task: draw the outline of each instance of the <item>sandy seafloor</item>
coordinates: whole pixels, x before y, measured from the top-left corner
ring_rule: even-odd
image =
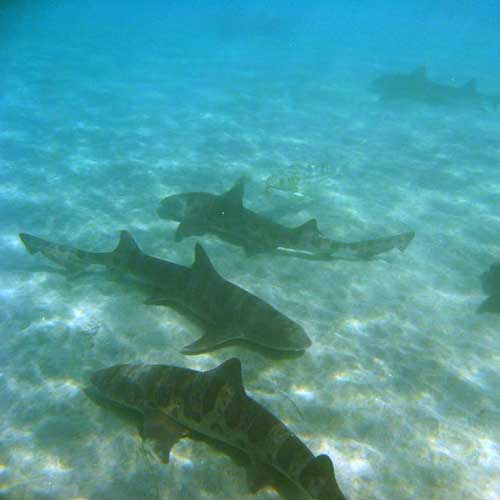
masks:
[[[20,46],[20,58],[9,58],[1,97],[0,292],[1,299],[0,402],[0,498],[15,499],[249,498],[244,469],[209,445],[185,439],[174,447],[169,465],[163,465],[144,448],[135,428],[90,401],[83,393],[89,370],[126,362],[164,363],[206,370],[235,355],[242,360],[244,381],[249,394],[275,413],[317,454],[327,452],[334,462],[339,485],[350,499],[495,499],[500,497],[500,354],[499,317],[474,313],[483,298],[479,276],[500,254],[499,114],[474,108],[437,109],[415,105],[387,106],[367,91],[368,78],[382,68],[370,68],[364,79],[346,70],[320,76],[296,70],[272,79],[273,67],[253,69],[234,56],[231,75],[217,72],[217,67],[194,70],[179,52],[170,54],[171,71],[154,71],[154,57],[124,81],[118,68],[106,75],[107,60],[80,67],[78,54],[68,63],[67,47],[60,46],[62,65],[54,52],[31,59],[22,56],[34,47]],[[128,282],[117,282],[104,272],[92,272],[72,280],[47,268],[48,262],[25,251],[16,235],[21,231],[91,250],[112,250],[120,229],[129,229],[146,253],[188,265],[192,260],[195,239],[174,243],[175,224],[160,220],[155,211],[162,196],[189,190],[224,191],[242,174],[249,175],[246,206],[292,226],[316,216],[325,235],[342,240],[355,240],[414,230],[417,236],[405,253],[394,251],[371,262],[312,262],[265,254],[246,259],[243,251],[208,236],[201,240],[221,275],[265,299],[304,326],[314,343],[301,359],[273,360],[237,345],[196,357],[181,356],[179,349],[199,336],[200,329],[171,309],[143,305],[144,293]],[[301,195],[263,192],[266,178],[292,165],[301,172]],[[260,499],[278,498],[271,487],[254,496]],[[185,89],[195,80],[197,91]]]

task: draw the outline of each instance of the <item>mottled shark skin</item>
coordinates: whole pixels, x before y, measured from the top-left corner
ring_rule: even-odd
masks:
[[[483,291],[490,296],[482,302],[477,311],[479,313],[495,313],[500,314],[500,262],[491,265],[489,269],[481,277]]]
[[[348,243],[336,241],[323,236],[318,227],[316,219],[312,219],[295,228],[286,227],[248,209],[243,206],[244,186],[245,179],[240,179],[230,190],[220,195],[203,192],[183,193],[169,196],[163,199],[157,212],[161,218],[180,222],[175,235],[176,241],[180,241],[186,237],[212,234],[229,243],[243,247],[247,255],[263,252],[276,252],[287,255],[322,260],[338,259],[367,260],[381,253],[397,248],[403,252],[414,237],[414,231],[384,238]]]
[[[58,244],[24,233],[20,233],[20,238],[31,254],[40,253],[50,260],[71,270],[84,268],[89,265],[102,265],[125,274],[131,274],[141,282],[152,287],[153,295],[145,302],[148,304],[169,306],[197,320],[205,331],[202,337],[182,350],[183,354],[197,354],[209,351],[233,341],[243,341],[269,350],[287,352],[301,352],[310,346],[311,342],[303,328],[266,302],[247,291],[228,281],[218,274],[201,245],[195,244],[195,260],[190,268],[144,254],[139,248],[131,235],[126,231],[121,231],[119,244],[113,252],[89,252]]]
[[[475,79],[472,79],[462,86],[458,87],[433,82],[428,78],[426,68],[422,66],[407,74],[389,73],[376,78],[371,84],[371,90],[378,94],[382,101],[399,101],[404,100],[422,102],[431,105],[470,105],[496,109],[500,103],[500,94],[494,95],[488,95],[481,93],[477,90]]]
[[[292,482],[311,498],[319,500],[338,500],[345,499],[337,483],[332,462],[327,455],[314,456],[302,441],[268,410],[247,395],[243,386],[240,361],[235,357],[213,369],[203,372],[168,365],[117,365],[94,372],[91,376],[91,383],[100,396],[120,405],[139,412],[143,416],[142,437],[152,441],[155,451],[163,462],[168,463],[171,449],[176,442],[193,431],[243,451],[250,459],[249,481],[252,490],[256,491],[270,480],[264,476],[265,466],[275,469]]]

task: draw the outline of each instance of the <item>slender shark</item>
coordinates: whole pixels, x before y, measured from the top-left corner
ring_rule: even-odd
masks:
[[[154,290],[153,294],[145,303],[153,305],[167,305],[197,320],[204,328],[204,336],[182,349],[183,354],[196,354],[209,351],[232,341],[244,341],[262,348],[278,351],[300,352],[311,346],[311,341],[302,327],[261,299],[225,279],[218,274],[201,245],[196,244],[194,264],[188,267],[147,255],[141,251],[131,234],[126,231],[121,231],[119,244],[113,252],[88,252],[65,245],[61,245],[24,233],[19,234],[21,239],[30,254],[40,253],[50,260],[68,269],[81,269],[91,265],[99,265],[131,275]]]
[[[94,372],[91,376],[91,384],[100,397],[137,412],[142,416],[142,437],[151,441],[156,453],[164,463],[168,463],[171,450],[177,441],[194,432],[240,450],[250,458],[249,483],[254,492],[270,481],[268,469],[278,471],[312,499],[321,500],[340,500],[345,499],[337,483],[331,459],[325,454],[315,457],[301,440],[268,410],[247,395],[243,385],[240,360],[231,358],[214,369],[203,372],[169,365],[117,365]]]
[[[490,296],[482,302],[477,311],[479,313],[500,313],[500,261],[491,265],[489,269],[481,277],[483,291]]]
[[[383,101],[408,100],[422,102],[432,105],[452,105],[461,104],[481,106],[496,110],[500,102],[500,94],[492,95],[483,94],[477,90],[476,79],[471,79],[462,86],[453,86],[434,82],[428,78],[426,68],[422,66],[407,74],[389,73],[376,78],[371,85],[371,90],[378,94]]]
[[[389,237],[350,243],[340,242],[327,238],[320,232],[316,219],[312,219],[297,227],[290,228],[273,221],[244,207],[243,202],[245,178],[241,178],[225,193],[218,195],[205,192],[191,192],[172,195],[163,199],[157,211],[161,218],[180,222],[175,234],[175,240],[180,241],[186,237],[212,234],[227,242],[243,247],[247,255],[263,252],[277,251],[283,254],[307,258],[330,259],[334,258],[351,259],[369,259],[380,253],[386,252],[394,248],[404,251],[414,237],[415,232],[408,232]]]

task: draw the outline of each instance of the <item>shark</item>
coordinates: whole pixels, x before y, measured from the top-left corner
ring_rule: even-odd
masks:
[[[137,413],[142,421],[140,426],[142,438],[151,442],[155,453],[161,461],[168,464],[172,447],[181,439],[196,433],[239,450],[249,459],[248,477],[250,489],[255,492],[272,480],[272,472],[276,471],[297,487],[302,493],[315,500],[346,500],[336,480],[333,463],[327,454],[317,456],[281,421],[263,406],[247,395],[243,384],[240,360],[232,357],[212,370],[202,371],[167,365],[121,364],[95,371],[90,375],[91,387],[98,397]]]
[[[472,79],[461,86],[453,86],[434,82],[428,78],[426,66],[421,66],[408,73],[388,73],[373,80],[370,87],[372,91],[379,95],[382,101],[397,101],[404,100],[422,102],[431,105],[471,105],[489,108],[496,110],[500,103],[500,94],[488,95],[478,91],[476,80]]]
[[[153,291],[145,304],[169,306],[194,319],[203,327],[204,335],[181,350],[185,354],[197,354],[209,351],[227,344],[241,341],[268,350],[300,354],[312,344],[303,327],[257,296],[223,278],[214,267],[208,255],[200,244],[196,244],[194,263],[189,267],[147,255],[139,247],[128,231],[121,231],[118,246],[112,252],[90,252],[53,242],[25,233],[20,233],[20,238],[30,254],[40,253],[53,262],[71,271],[83,269],[91,265],[104,266],[120,274],[131,275]]]
[[[479,313],[500,313],[500,262],[492,264],[488,270],[481,275],[482,287],[484,292],[489,295],[480,305],[477,311]]]
[[[157,212],[160,218],[179,222],[175,235],[175,241],[181,241],[187,237],[212,234],[229,243],[242,247],[248,256],[264,252],[277,252],[285,255],[322,260],[337,259],[360,260],[368,260],[381,253],[397,248],[403,252],[415,236],[413,231],[382,238],[349,243],[336,241],[324,236],[320,230],[316,219],[311,219],[296,227],[287,227],[245,207],[243,202],[245,179],[241,177],[229,190],[219,195],[205,192],[190,192],[171,195],[162,199]]]

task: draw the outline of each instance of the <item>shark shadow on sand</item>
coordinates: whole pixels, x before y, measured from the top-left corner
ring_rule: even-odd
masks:
[[[276,483],[276,472],[281,479],[285,478],[309,498],[320,500],[340,500],[345,499],[337,483],[331,459],[326,455],[315,456],[296,435],[268,410],[247,395],[242,380],[240,360],[233,358],[213,369],[203,372],[167,365],[117,365],[94,372],[91,376],[91,386],[86,392],[94,401],[135,411],[140,421],[141,437],[150,440],[157,455],[164,463],[168,463],[172,447],[185,436],[202,436],[243,453],[247,459],[247,476],[250,489],[255,492],[265,485]]]
[[[491,265],[489,269],[481,277],[482,287],[484,292],[490,296],[482,302],[477,311],[479,313],[495,313],[500,314],[500,261]]]
[[[424,103],[430,105],[447,106],[460,105],[484,107],[496,110],[500,103],[500,94],[494,95],[487,95],[477,91],[476,80],[472,79],[462,86],[458,87],[433,82],[428,78],[426,68],[422,66],[409,73],[389,73],[376,78],[371,84],[370,89],[379,95],[381,101],[411,101]]]
[[[357,260],[367,260],[395,248],[403,252],[415,236],[414,231],[383,238],[349,243],[336,241],[323,236],[318,227],[316,219],[312,219],[295,228],[286,227],[244,207],[243,202],[245,179],[241,177],[229,191],[219,195],[203,192],[183,193],[169,196],[163,199],[157,211],[161,218],[180,222],[175,235],[175,240],[180,241],[186,237],[212,234],[229,243],[243,247],[247,255],[265,252],[272,252],[312,260],[332,260],[336,259]]]
[[[114,271],[133,277],[153,291],[145,304],[169,306],[197,321],[203,328],[205,335],[181,350],[185,354],[197,354],[209,351],[230,343],[241,343],[258,348],[263,354],[276,353],[299,355],[311,345],[311,341],[301,326],[258,297],[226,280],[218,274],[201,245],[195,244],[195,260],[190,268],[144,254],[128,231],[121,231],[119,244],[113,252],[88,252],[65,245],[61,245],[24,233],[19,234],[22,242],[31,254],[40,253],[50,260],[69,270],[80,270],[92,265],[100,265]]]

